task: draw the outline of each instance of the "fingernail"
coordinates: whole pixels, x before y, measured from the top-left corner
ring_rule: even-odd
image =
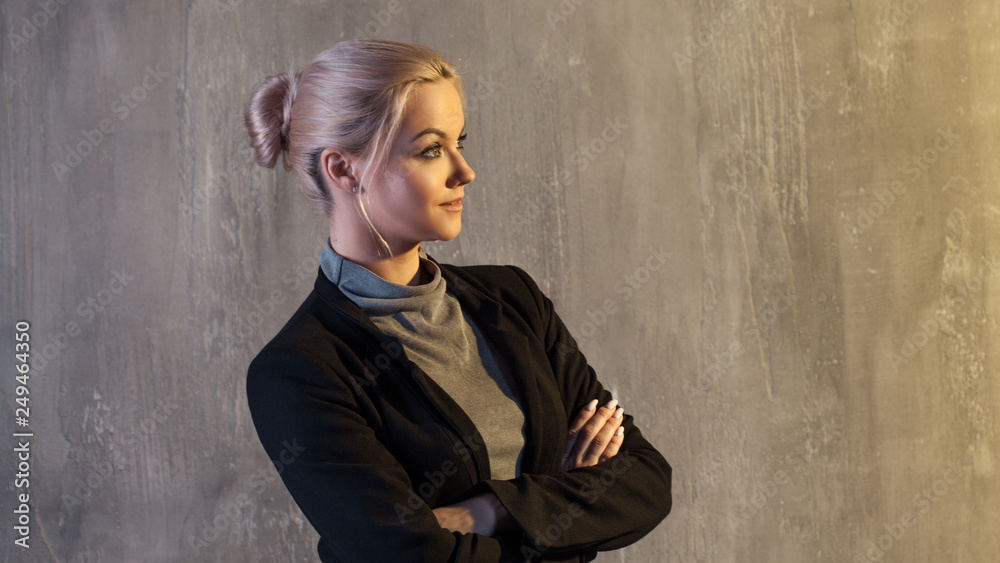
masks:
[[[612,410],[616,407],[618,403],[618,399],[612,399],[612,400],[608,402],[605,406],[606,409]]]
[[[595,410],[598,403],[598,399],[595,399],[590,402],[583,408],[588,411],[593,411]]]
[[[620,418],[623,414],[624,409],[620,407],[619,407],[613,416],[613,418]]]
[[[622,427],[620,427],[616,430],[615,435],[619,437],[622,436],[624,432],[624,428]]]

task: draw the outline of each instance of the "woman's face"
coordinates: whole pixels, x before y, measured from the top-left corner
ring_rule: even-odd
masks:
[[[450,79],[419,85],[411,92],[396,141],[391,149],[385,172],[376,179],[377,185],[373,192],[377,199],[369,213],[376,228],[391,246],[407,246],[413,242],[454,239],[461,230],[461,204],[441,205],[464,196],[466,186],[476,177],[461,154],[465,123],[461,100]]]

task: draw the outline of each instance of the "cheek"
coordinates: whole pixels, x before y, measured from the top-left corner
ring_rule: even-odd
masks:
[[[412,205],[424,208],[432,208],[436,206],[441,196],[436,189],[432,175],[424,173],[425,174],[415,174],[410,178],[408,198]]]
[[[421,223],[425,222],[431,217],[434,210],[433,198],[429,197],[421,185],[415,183],[416,178],[397,178],[385,192],[383,200],[383,213],[387,221],[399,224],[409,224],[415,222]]]
[[[402,166],[397,170],[398,174],[393,177],[389,196],[397,213],[410,216],[414,214],[426,215],[434,211],[439,201],[444,196],[436,186],[441,182],[438,174],[435,174],[434,165],[422,165],[413,164]]]

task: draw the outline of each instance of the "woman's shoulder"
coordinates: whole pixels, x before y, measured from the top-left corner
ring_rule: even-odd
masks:
[[[461,289],[463,284],[469,284],[486,293],[493,294],[508,292],[525,293],[533,296],[540,293],[537,283],[524,269],[516,265],[508,264],[504,265],[492,264],[458,265],[443,263],[437,263],[443,270],[451,274],[451,283]]]
[[[312,291],[282,327],[255,355],[248,368],[248,377],[253,378],[254,374],[273,373],[277,371],[289,373],[288,369],[277,369],[282,366],[297,365],[301,367],[308,365],[311,372],[323,371],[328,373],[342,371],[341,355],[344,349],[349,346],[346,324],[339,319],[333,317],[329,309],[318,296],[316,291]]]
[[[523,327],[537,333],[541,333],[546,325],[551,304],[534,279],[521,267],[514,265],[481,265],[459,266],[441,264],[449,287],[460,292],[471,286],[502,306],[503,310],[519,318],[525,323]]]
[[[536,311],[544,306],[544,295],[535,281],[523,268],[510,264],[504,265],[486,264],[459,266],[448,264],[438,264],[443,270],[448,286],[460,291],[470,286],[493,299],[523,312]]]

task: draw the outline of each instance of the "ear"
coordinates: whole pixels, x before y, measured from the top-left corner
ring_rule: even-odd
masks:
[[[333,148],[327,148],[320,152],[318,166],[322,178],[329,188],[342,190],[352,193],[353,187],[357,185],[359,181],[353,174],[356,158]]]

